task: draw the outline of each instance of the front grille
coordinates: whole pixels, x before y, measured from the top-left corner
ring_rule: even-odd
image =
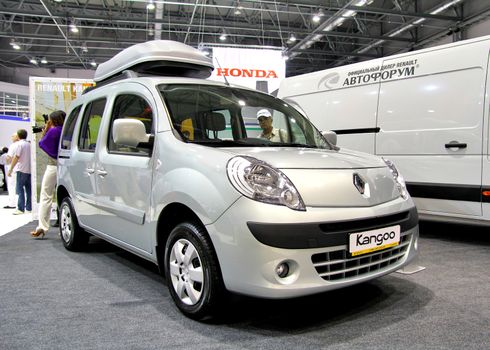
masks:
[[[411,233],[401,237],[401,241],[398,246],[360,256],[349,257],[348,249],[344,249],[316,254],[312,255],[312,262],[319,276],[325,280],[330,281],[339,281],[354,277],[361,276],[383,269],[399,262],[406,254],[411,241]]]

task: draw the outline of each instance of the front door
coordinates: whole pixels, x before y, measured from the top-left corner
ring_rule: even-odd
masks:
[[[147,224],[150,211],[150,199],[152,180],[152,151],[148,146],[132,147],[114,144],[112,126],[116,119],[127,118],[140,120],[145,125],[147,134],[154,134],[155,122],[153,114],[155,103],[146,96],[152,96],[145,87],[134,83],[126,83],[123,90],[122,86],[118,87],[120,92],[115,97],[110,116],[101,131],[103,141],[99,148],[96,168],[97,184],[98,191],[97,202],[100,209],[99,230],[124,243],[134,249],[149,253],[151,253],[151,228]]]

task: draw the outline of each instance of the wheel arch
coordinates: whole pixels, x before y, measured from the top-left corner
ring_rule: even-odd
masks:
[[[174,202],[169,204],[163,209],[158,218],[156,232],[157,230],[156,247],[157,260],[159,269],[162,275],[164,274],[165,254],[165,246],[171,232],[179,223],[186,222],[195,222],[205,228],[205,226],[202,221],[194,211],[187,206],[181,203]],[[206,229],[205,230],[206,234],[210,240],[215,255],[216,251],[213,242]]]
[[[57,187],[56,193],[56,197],[57,207],[59,208],[63,199],[70,196],[68,190],[63,186],[61,185]]]

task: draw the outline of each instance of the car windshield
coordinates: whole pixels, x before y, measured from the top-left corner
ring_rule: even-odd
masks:
[[[300,147],[334,149],[324,138],[318,130],[300,113],[294,108],[285,102],[272,96],[261,93],[238,88],[223,86],[188,84],[163,84],[158,87],[166,104],[174,127],[184,141],[218,147],[246,147],[250,146],[265,147]]]

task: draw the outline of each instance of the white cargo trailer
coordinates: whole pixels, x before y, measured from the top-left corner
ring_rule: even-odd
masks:
[[[478,38],[340,67],[284,79],[278,93],[279,97],[301,108],[320,130],[334,130],[338,136],[338,146],[373,153],[394,161],[407,181],[409,190],[415,201],[422,219],[490,225],[489,94],[490,90],[489,69],[490,36]]]

